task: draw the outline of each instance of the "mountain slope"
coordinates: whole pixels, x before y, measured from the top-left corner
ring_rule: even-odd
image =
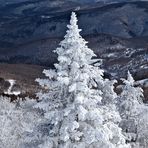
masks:
[[[78,15],[79,22],[79,26],[83,29],[82,34],[83,35],[97,34],[104,33],[127,38],[134,37],[148,36],[148,29],[147,25],[148,19],[148,2],[128,2],[112,4],[103,6],[99,3],[93,4],[79,4],[75,2],[71,2],[67,1],[66,2],[60,1],[54,1],[50,2],[45,0],[42,1],[28,1],[20,3],[14,4],[5,5],[0,7],[0,43],[1,47],[9,47],[14,46],[17,44],[24,43],[26,42],[49,37],[62,37],[65,33],[67,24],[72,10],[76,10]]]

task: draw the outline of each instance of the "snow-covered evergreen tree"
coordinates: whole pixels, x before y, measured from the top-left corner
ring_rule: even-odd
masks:
[[[48,79],[37,79],[40,85],[47,89],[47,93],[42,92],[38,93],[39,103],[34,107],[37,107],[44,110],[45,114],[44,113],[45,117],[49,122],[51,126],[48,137],[40,147],[48,148],[52,148],[56,147],[61,148],[93,148],[91,147],[100,148],[125,148],[130,146],[125,144],[124,136],[122,134],[121,130],[116,123],[112,121],[114,117],[110,119],[110,112],[112,116],[116,116],[116,114],[112,114],[110,108],[106,107],[106,112],[101,102],[104,91],[101,91],[104,86],[103,71],[98,67],[99,61],[98,59],[91,59],[96,56],[92,50],[87,47],[87,42],[81,37],[80,33],[81,29],[78,29],[77,20],[75,13],[73,12],[71,16],[70,25],[68,25],[68,29],[63,41],[61,41],[60,46],[55,51],[58,55],[58,59],[59,63],[55,65],[56,70],[43,70]]]
[[[137,129],[138,131],[139,126],[140,114],[143,113],[144,109],[143,100],[142,102],[143,96],[143,92],[142,88],[138,87],[134,87],[134,80],[132,76],[128,70],[128,72],[127,81],[126,79],[122,79],[125,84],[123,88],[123,90],[120,96],[119,97],[119,110],[122,120],[120,124],[124,132],[127,137],[127,141],[132,142],[136,141],[138,134]]]
[[[103,93],[102,94],[102,103],[104,110],[106,113],[107,115],[108,113],[107,119],[108,119],[115,123],[119,123],[121,120],[121,119],[117,106],[117,95],[114,90],[114,85],[116,82],[116,80],[111,80],[105,79],[104,82],[104,84],[102,88],[99,89],[101,89]]]

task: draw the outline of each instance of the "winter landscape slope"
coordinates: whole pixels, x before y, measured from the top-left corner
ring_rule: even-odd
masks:
[[[148,2],[127,2],[112,4],[107,4],[103,6],[99,3],[88,5],[90,4],[81,4],[74,2],[60,2],[54,1],[52,2],[44,0],[45,1],[29,1],[15,4],[11,4],[5,5],[0,7],[0,18],[1,22],[0,31],[0,35],[1,47],[5,47],[14,46],[18,44],[24,43],[35,40],[49,37],[53,38],[54,37],[62,37],[65,33],[66,29],[66,25],[69,19],[70,13],[73,10],[77,10],[79,21],[79,25],[83,30],[81,35],[86,35],[104,33],[127,38],[134,37],[148,36],[148,29],[147,25],[148,19],[147,7]]]
[[[52,51],[57,47],[60,40],[62,40],[66,30],[66,26],[69,20],[71,11],[74,10],[78,13],[79,25],[82,30],[82,34],[85,39],[89,41],[89,45],[99,57],[103,59],[103,65],[108,77],[113,78],[125,77],[128,69],[131,71],[136,80],[142,80],[148,77],[148,12],[148,2],[144,1],[127,1],[123,0],[119,1],[108,0],[104,1],[91,1],[87,0],[79,1],[74,0],[72,1],[67,0],[65,1],[55,0],[57,1],[37,0],[33,1],[29,0],[15,1],[5,1],[1,0],[0,11],[0,62],[19,64],[33,64],[52,67],[54,62],[56,61],[56,55]],[[0,77],[4,77],[3,73]],[[8,71],[11,75],[11,70]]]

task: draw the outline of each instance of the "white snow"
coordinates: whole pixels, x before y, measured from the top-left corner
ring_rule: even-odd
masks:
[[[15,95],[16,96],[20,94],[22,92],[18,91],[12,91],[12,89],[14,85],[16,82],[16,80],[10,79],[6,80],[10,83],[10,85],[7,91],[4,92],[4,94],[11,95]]]

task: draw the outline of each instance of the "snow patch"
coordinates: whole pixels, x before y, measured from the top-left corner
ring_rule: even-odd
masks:
[[[14,85],[15,83],[16,85],[16,81],[12,79],[11,79],[6,80],[10,83],[10,85],[7,91],[4,92],[4,94],[11,95],[15,95],[16,96],[20,94],[22,92],[18,91],[12,91],[12,89]]]

